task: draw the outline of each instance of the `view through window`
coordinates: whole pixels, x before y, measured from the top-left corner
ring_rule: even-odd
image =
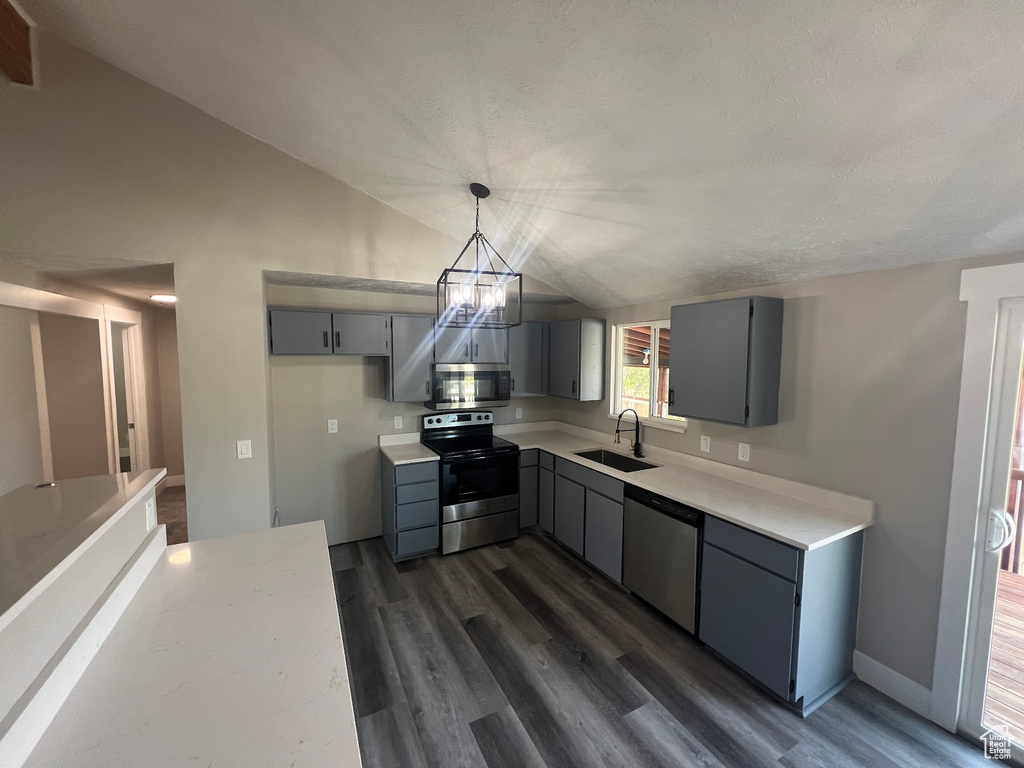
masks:
[[[616,375],[618,408],[614,409],[616,413],[628,408],[633,408],[641,418],[665,419],[683,424],[685,419],[668,415],[670,332],[668,321],[659,321],[654,323],[620,326],[618,330],[619,355]]]

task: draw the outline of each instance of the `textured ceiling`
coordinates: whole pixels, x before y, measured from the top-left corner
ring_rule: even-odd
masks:
[[[120,259],[88,259],[59,255],[23,255],[0,251],[0,261],[18,265],[66,281],[96,288],[149,304],[165,306],[149,299],[154,294],[174,294],[175,290],[173,263],[164,264],[133,262]]]
[[[591,306],[611,306],[822,275],[1024,249],[1024,45],[1024,2],[893,2],[711,3],[585,1],[332,2],[328,0],[180,0],[22,0],[34,21],[148,82],[461,240],[472,230],[472,207],[465,186],[471,179],[489,183],[495,194],[484,204],[483,227],[494,244],[528,273]]]

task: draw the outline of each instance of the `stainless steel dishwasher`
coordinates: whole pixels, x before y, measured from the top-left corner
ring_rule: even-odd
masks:
[[[699,580],[699,560],[703,515],[701,511],[628,485],[624,492],[624,539],[623,584],[636,595],[672,619],[692,634],[697,635]]]

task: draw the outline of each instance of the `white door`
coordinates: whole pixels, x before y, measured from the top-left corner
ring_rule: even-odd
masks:
[[[115,431],[118,465],[115,471],[132,471],[139,468],[136,420],[134,361],[132,350],[132,341],[131,326],[114,322],[111,326],[111,368],[114,391]]]
[[[1005,665],[1019,666],[1024,675],[1024,625],[1020,631],[1020,648],[996,638],[997,662],[993,668],[993,628],[1013,625],[1014,621],[997,623],[998,613],[1007,611],[1006,602],[997,598],[1001,575],[1002,550],[1015,542],[1016,522],[1006,510],[1011,470],[1015,463],[1014,448],[1021,383],[1022,355],[1024,348],[1024,299],[1008,299],[1001,302],[994,351],[984,450],[983,473],[979,498],[979,511],[971,605],[967,636],[967,652],[964,673],[964,694],[961,704],[958,728],[980,739],[994,729],[1004,729],[1016,740],[1024,743],[1024,710],[1016,715],[1012,703],[1019,696],[1024,703],[1024,682],[1017,683]],[[1024,751],[1015,744],[1011,746],[1014,759],[1024,759]],[[1019,606],[1024,610],[1023,594]]]

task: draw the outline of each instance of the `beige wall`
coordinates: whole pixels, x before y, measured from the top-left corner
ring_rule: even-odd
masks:
[[[0,496],[23,485],[44,481],[41,438],[33,349],[31,334],[33,324],[38,323],[38,314],[33,311],[0,306],[0,405]]]
[[[169,477],[185,476],[183,447],[176,319],[175,311],[169,308],[155,311],[155,333],[157,348],[160,407],[159,413],[162,435],[162,465],[167,468]]]
[[[39,313],[39,322],[54,474],[54,479],[61,480],[109,473],[107,430],[99,322],[95,320],[47,313]]]
[[[785,317],[779,425],[748,430],[691,420],[687,435],[645,428],[643,442],[699,455],[700,435],[710,435],[714,460],[871,499],[877,504],[877,523],[866,535],[857,649],[929,688],[931,684],[965,328],[965,307],[957,300],[961,270],[1011,258],[964,261],[850,275],[764,287],[705,298],[755,294],[783,297]],[[598,312],[567,307],[562,316],[580,313],[607,317],[610,324],[669,318],[670,305],[696,299],[678,300]],[[563,411],[566,421],[603,431],[612,430],[608,402],[570,405]],[[737,443],[751,444],[751,460],[748,466],[737,461]]]
[[[378,435],[399,432],[417,432],[426,409],[416,404],[387,402],[388,371],[384,358],[344,357],[275,357],[270,359],[276,492],[282,525],[323,518],[330,544],[377,536],[381,534]],[[430,314],[434,309],[433,298],[365,292],[276,286],[267,286],[267,300],[270,305],[332,309]],[[558,402],[550,398],[520,398],[512,404],[523,408],[523,422],[556,418]],[[526,305],[524,314],[531,319],[553,318],[558,310],[551,306]],[[499,423],[515,422],[515,407],[494,410]],[[327,419],[339,420],[339,433],[327,434]],[[394,415],[404,417],[401,429],[394,428]]]

